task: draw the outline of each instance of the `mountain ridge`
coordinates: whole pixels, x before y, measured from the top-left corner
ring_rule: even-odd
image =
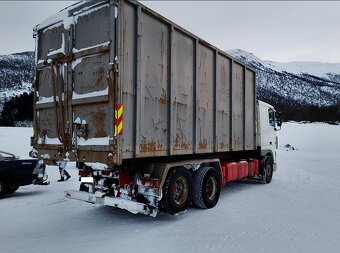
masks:
[[[318,121],[340,121],[340,63],[305,62],[305,61],[283,63],[267,60],[262,60],[253,54],[240,49],[236,49],[226,51],[230,56],[256,70],[257,74],[256,78],[257,86],[256,88],[257,98],[271,104],[283,113],[285,120],[294,120],[299,121],[303,120]],[[6,103],[13,105],[7,108],[7,114],[11,111],[13,106],[20,103],[19,97],[26,93],[29,94],[33,91],[32,84],[35,69],[34,60],[34,52],[23,52],[19,53],[0,56],[0,117]],[[316,117],[315,114],[325,114],[321,117]],[[26,97],[23,101],[28,101]],[[10,115],[6,117],[15,117]]]
[[[34,73],[34,52],[27,51],[29,52],[22,52],[13,54],[5,55],[0,55],[0,114],[2,110],[4,105],[4,104],[12,98],[20,95],[24,93],[28,93],[32,92],[32,84]]]
[[[291,106],[314,106],[323,107],[335,105],[340,102],[340,63],[332,63],[310,62],[303,61],[283,63],[265,60],[262,60],[251,53],[240,49],[235,49],[225,51],[234,58],[251,67],[257,71],[257,94],[258,98],[272,104],[284,103]]]

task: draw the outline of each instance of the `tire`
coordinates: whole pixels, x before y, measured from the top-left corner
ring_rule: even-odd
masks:
[[[3,177],[0,176],[0,196],[2,196],[6,194],[7,192],[7,186]]]
[[[167,179],[163,187],[163,197],[159,205],[160,210],[167,213],[172,214],[177,214],[186,210],[189,206],[192,200],[193,194],[193,181],[190,171],[182,167],[179,167],[169,174]]]
[[[79,191],[87,192],[91,192],[92,194],[93,189],[93,185],[92,183],[88,183],[82,182],[80,185]]]
[[[221,185],[221,179],[215,169],[210,167],[205,167],[198,170],[194,178],[194,189],[193,202],[195,206],[204,209],[209,209],[213,207],[217,204],[220,195]]]
[[[264,158],[263,168],[262,171],[263,171],[262,174],[263,183],[268,184],[272,181],[273,171],[273,160],[271,156],[268,156]]]
[[[19,188],[20,187],[16,185],[12,185],[7,191],[8,195],[9,194],[16,192]]]

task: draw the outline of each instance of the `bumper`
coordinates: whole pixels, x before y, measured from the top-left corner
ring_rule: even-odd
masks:
[[[106,196],[102,197],[92,193],[77,191],[65,191],[65,197],[84,201],[95,204],[99,204],[103,205],[110,206],[126,210],[134,214],[140,213],[154,217],[156,217],[157,213],[157,209],[152,209],[152,210],[145,204],[125,199],[120,198],[108,197]]]

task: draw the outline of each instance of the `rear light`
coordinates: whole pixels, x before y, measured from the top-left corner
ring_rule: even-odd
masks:
[[[102,175],[106,176],[110,176],[110,173],[112,173],[108,170],[103,170],[102,173]]]
[[[160,185],[159,180],[157,179],[144,178],[140,178],[138,184],[141,185],[149,187],[158,188]]]
[[[80,177],[91,177],[92,175],[92,171],[86,170],[79,170],[79,173],[78,173]]]

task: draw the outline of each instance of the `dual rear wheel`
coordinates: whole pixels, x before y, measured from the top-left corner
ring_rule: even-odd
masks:
[[[192,201],[196,207],[205,209],[214,207],[217,203],[220,194],[221,180],[214,168],[208,167],[204,167],[200,169],[192,175],[190,171],[183,167],[178,167],[170,173],[163,188],[163,197],[160,203],[160,210],[171,214],[175,214],[183,212],[187,209]]]

